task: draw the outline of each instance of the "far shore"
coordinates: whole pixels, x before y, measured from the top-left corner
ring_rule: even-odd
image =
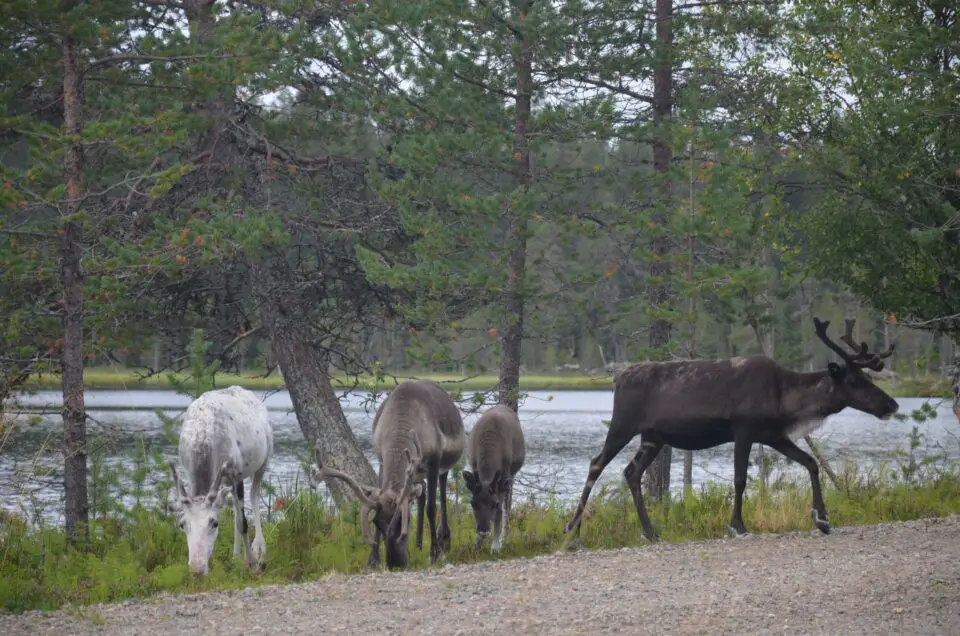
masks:
[[[459,374],[403,371],[396,374],[385,374],[379,378],[369,375],[351,376],[336,374],[333,378],[334,387],[340,389],[369,390],[390,390],[399,382],[412,378],[426,378],[438,382],[450,391],[478,391],[495,390],[499,378],[492,374],[469,376]],[[87,390],[143,390],[171,389],[168,373],[145,377],[145,371],[134,369],[90,368],[85,370],[84,385]],[[541,372],[520,376],[520,391],[569,390],[613,390],[613,374],[591,375],[572,372],[550,374]],[[894,397],[948,397],[951,393],[949,383],[938,375],[878,379],[876,383]],[[286,388],[283,378],[277,373],[264,377],[253,372],[237,374],[216,374],[216,386],[239,385],[252,390],[282,390]],[[55,375],[43,375],[31,379],[24,388],[31,390],[57,390],[60,386],[60,377]],[[187,375],[175,374],[178,379],[187,380]]]

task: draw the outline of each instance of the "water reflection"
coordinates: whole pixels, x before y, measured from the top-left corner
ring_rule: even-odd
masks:
[[[518,496],[539,498],[554,497],[564,501],[576,500],[583,485],[590,459],[600,451],[607,430],[602,420],[610,418],[613,396],[611,391],[530,392],[520,410],[527,444],[527,462],[518,485]],[[40,508],[45,519],[59,521],[62,505],[62,459],[57,451],[60,441],[59,393],[45,392],[21,398],[22,406],[44,411],[37,424],[22,428],[0,449],[0,507],[16,510]],[[90,391],[85,395],[91,420],[90,437],[103,444],[106,465],[128,464],[137,439],[143,439],[149,449],[173,457],[177,448],[166,440],[156,408],[171,416],[179,415],[190,400],[171,391],[151,390],[147,391]],[[865,468],[892,459],[897,448],[906,448],[913,422],[883,421],[849,409],[831,417],[816,437],[823,443],[828,458],[838,463],[847,457]],[[305,449],[287,392],[261,393],[270,411],[275,437],[275,451],[267,478],[277,488],[285,489],[304,484],[303,461]],[[931,399],[938,416],[919,425],[924,440],[916,452],[919,458],[946,452],[952,459],[960,456],[960,428],[949,403]],[[377,404],[367,393],[353,393],[342,397],[347,419],[368,459],[377,467],[371,448],[370,427]],[[693,476],[695,486],[711,481],[732,482],[732,445],[695,453]],[[607,468],[599,483],[613,483],[622,479],[622,471],[640,446],[635,439]],[[675,453],[671,479],[678,488],[682,477],[682,453]],[[927,400],[916,398],[899,399],[902,413],[918,408]],[[469,431],[479,416],[474,414],[464,418]],[[50,472],[45,478],[31,477],[39,468]],[[800,475],[802,469],[790,467],[788,471]]]

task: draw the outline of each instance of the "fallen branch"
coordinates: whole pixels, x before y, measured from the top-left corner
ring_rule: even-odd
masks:
[[[838,490],[842,489],[841,487],[839,478],[826,459],[823,455],[818,445],[809,434],[804,436],[804,438],[811,450],[811,451],[818,463],[834,485]]]

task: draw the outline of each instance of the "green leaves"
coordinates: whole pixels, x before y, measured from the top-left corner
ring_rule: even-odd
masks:
[[[953,192],[956,180],[949,167],[960,165],[960,142],[953,129],[960,116],[956,103],[960,80],[956,71],[957,55],[950,43],[956,39],[950,16],[940,11],[923,9],[915,3],[889,0],[867,4],[838,1],[802,2],[795,9],[804,14],[810,35],[796,34],[788,48],[792,61],[806,69],[818,92],[806,101],[825,100],[832,112],[823,112],[824,145],[810,145],[806,157],[809,170],[832,188],[807,218],[797,221],[816,257],[808,262],[814,272],[843,282],[866,301],[903,319],[923,321],[930,328],[960,333],[960,321],[937,319],[960,311],[956,298],[960,291],[959,250],[954,222],[960,212],[960,201]]]

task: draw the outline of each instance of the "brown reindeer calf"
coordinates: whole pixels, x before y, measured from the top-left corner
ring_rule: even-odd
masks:
[[[471,432],[468,450],[469,463],[473,472],[464,471],[463,476],[466,484],[471,493],[471,505],[473,509],[477,531],[477,546],[489,536],[491,519],[494,525],[495,536],[491,548],[492,552],[500,552],[507,532],[509,515],[512,504],[513,480],[525,461],[525,441],[517,414],[510,408],[504,405],[497,405],[484,413]]]

